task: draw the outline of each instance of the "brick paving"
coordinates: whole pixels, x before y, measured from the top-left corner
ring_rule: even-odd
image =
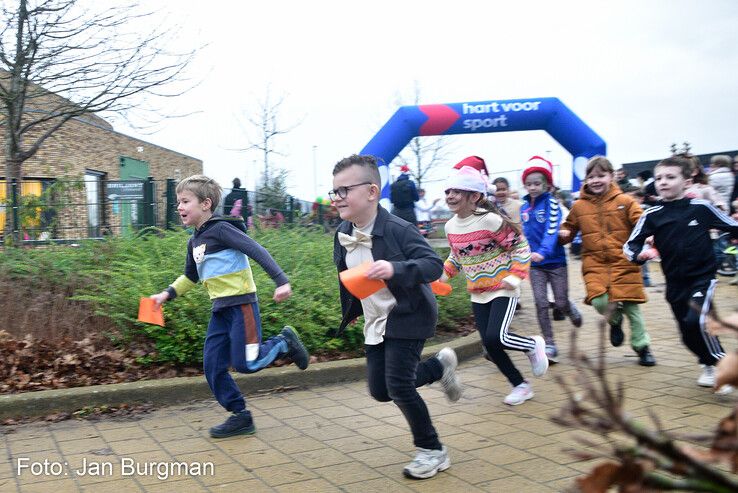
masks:
[[[578,462],[562,449],[579,446],[574,437],[585,436],[596,443],[605,442],[599,437],[558,427],[547,419],[561,408],[564,398],[552,375],[573,376],[574,369],[566,363],[571,325],[563,321],[553,323],[564,358],[542,378],[531,380],[537,396],[519,407],[506,407],[501,401],[510,388],[493,365],[478,356],[459,365],[466,392],[460,401],[449,405],[436,385],[421,389],[443,442],[449,447],[453,467],[427,481],[406,480],[400,472],[414,452],[407,424],[394,404],[374,402],[367,394],[364,382],[312,387],[278,393],[254,394],[247,399],[258,430],[253,436],[215,440],[208,437],[208,428],[224,419],[224,413],[213,400],[160,409],[136,419],[75,420],[57,423],[36,423],[0,429],[0,492],[213,492],[217,491],[282,492],[393,492],[504,491],[514,489],[516,493],[561,491],[572,484],[573,479],[592,467],[593,462]],[[647,420],[649,411],[658,414],[664,429],[684,433],[710,431],[738,400],[738,396],[716,396],[695,384],[699,371],[695,358],[682,347],[662,292],[660,268],[650,267],[657,286],[648,290],[650,302],[643,306],[658,366],[651,368],[638,367],[635,354],[626,346],[608,349],[609,374],[626,382],[627,409],[636,417]],[[526,289],[513,329],[518,332],[532,334],[538,331],[530,289]],[[581,307],[586,321],[579,333],[581,348],[597,347],[596,315],[592,307]],[[718,303],[724,310],[735,308],[738,289],[722,281],[717,290]],[[570,265],[571,290],[574,299],[581,299],[583,291],[578,261]],[[526,376],[531,374],[526,356],[515,352],[513,359]],[[176,463],[205,468],[188,475],[171,470]],[[90,474],[76,475],[86,460]],[[164,464],[158,475],[156,466],[142,470],[149,463]],[[735,341],[724,338],[725,347],[735,349]],[[124,469],[122,460],[140,470]]]

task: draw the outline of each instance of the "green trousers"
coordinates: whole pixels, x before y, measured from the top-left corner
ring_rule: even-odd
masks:
[[[630,337],[630,345],[634,350],[638,350],[650,345],[650,337],[645,329],[643,317],[638,303],[625,301],[617,303],[616,308],[613,312],[609,324],[614,325],[622,322],[624,315],[628,318],[630,325],[631,332]],[[598,313],[603,314],[608,310],[609,300],[607,293],[591,299],[591,303]]]

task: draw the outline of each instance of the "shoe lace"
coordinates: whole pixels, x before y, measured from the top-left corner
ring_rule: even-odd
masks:
[[[521,384],[517,386],[512,390],[511,394],[514,396],[521,396],[527,393],[529,388],[529,387],[526,386]]]
[[[225,427],[232,426],[239,424],[240,424],[243,419],[242,417],[235,413],[230,416],[229,416],[224,424]]]
[[[434,462],[434,458],[433,451],[428,449],[418,449],[418,452],[412,463],[421,466],[430,465]]]

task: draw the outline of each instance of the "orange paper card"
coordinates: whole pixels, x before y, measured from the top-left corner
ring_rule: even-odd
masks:
[[[437,280],[430,283],[431,288],[433,293],[440,296],[446,296],[451,293],[453,288],[450,284],[446,283]]]
[[[141,298],[139,307],[138,320],[145,323],[155,324],[164,327],[164,322],[163,313],[160,306],[157,307],[154,300],[150,298]]]
[[[341,281],[348,291],[359,299],[363,299],[373,294],[386,286],[383,280],[379,279],[370,279],[366,277],[366,273],[370,265],[369,261],[355,267],[342,271],[339,275]]]

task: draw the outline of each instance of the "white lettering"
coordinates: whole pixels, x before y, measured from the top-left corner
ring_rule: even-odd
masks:
[[[120,458],[121,472],[121,476],[153,476],[162,481],[166,480],[172,476],[180,476],[184,475],[195,476],[212,476],[215,474],[213,462],[180,462],[176,461],[168,462],[145,462],[139,463],[130,458]]]
[[[90,462],[85,458],[83,458],[82,468],[75,470],[75,474],[78,476],[113,476],[113,464],[110,462]]]
[[[476,104],[462,103],[462,114],[481,114],[498,113],[501,111],[506,112],[535,111],[539,110],[541,101],[528,101],[524,102],[517,102],[499,103],[495,102],[483,104]]]
[[[52,461],[46,459],[42,462],[35,461],[31,462],[29,457],[19,457],[16,466],[16,473],[18,476],[22,475],[25,470],[29,471],[32,476],[57,476],[66,475],[65,468],[68,464],[66,462]]]
[[[540,101],[534,101],[532,102],[524,102],[502,103],[502,108],[504,112],[513,111],[536,111],[539,109]]]
[[[507,127],[507,115],[501,115],[495,118],[475,119],[468,119],[463,121],[463,127],[472,131],[475,131],[481,128],[486,128]]]
[[[463,114],[470,114],[489,113],[493,112],[495,113],[499,112],[499,103],[495,102],[485,104],[480,104],[472,105],[467,103],[463,103],[462,108]]]
[[[121,476],[131,476],[135,474],[134,465],[134,460],[130,458],[124,458],[126,457],[120,459],[121,469]]]

